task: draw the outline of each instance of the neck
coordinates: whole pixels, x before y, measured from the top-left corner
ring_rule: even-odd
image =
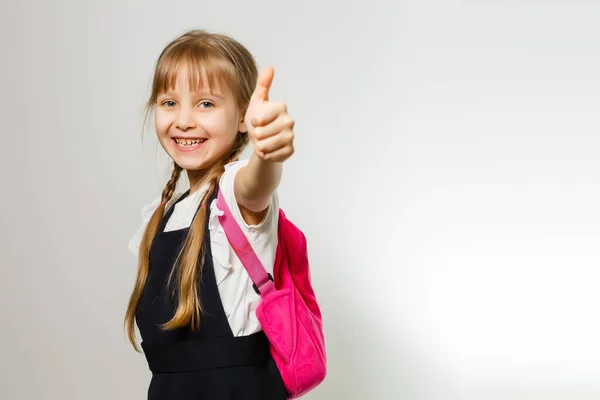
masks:
[[[208,170],[186,170],[186,171],[188,177],[190,190],[190,194],[196,191],[205,183],[208,176]]]

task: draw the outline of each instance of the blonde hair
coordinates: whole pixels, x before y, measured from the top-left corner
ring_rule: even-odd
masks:
[[[244,115],[257,81],[258,74],[255,59],[245,47],[230,37],[201,30],[193,30],[185,33],[168,44],[158,58],[155,69],[151,94],[146,105],[146,118],[154,108],[160,94],[175,86],[179,67],[199,73],[187,73],[189,88],[200,87],[206,85],[210,88],[219,83],[224,83],[230,88],[236,98],[239,111]],[[178,298],[178,304],[173,318],[161,327],[167,331],[190,325],[194,329],[199,328],[202,306],[199,296],[199,281],[204,263],[203,241],[207,203],[210,196],[216,189],[226,164],[237,159],[249,141],[247,132],[238,132],[231,150],[226,156],[206,171],[203,182],[209,184],[209,188],[201,201],[201,205],[192,222],[184,245],[173,266],[170,278],[176,273]],[[150,248],[164,214],[166,205],[172,197],[182,170],[175,162],[172,174],[162,193],[162,201],[148,222],[139,249],[137,278],[129,302],[125,317],[125,325],[129,340],[137,351],[140,351],[135,339],[135,315],[148,275]]]

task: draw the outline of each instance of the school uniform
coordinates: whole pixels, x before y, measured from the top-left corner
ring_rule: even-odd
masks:
[[[204,310],[197,331],[188,327],[164,332],[159,326],[171,319],[176,309],[176,279],[167,287],[173,264],[186,237],[189,227],[207,187],[206,186],[193,193],[186,192],[176,196],[169,202],[150,250],[148,278],[136,314],[136,322],[142,338],[142,346],[152,374],[148,395],[149,400],[285,400],[286,392],[278,370],[270,354],[269,343],[255,315],[255,310],[260,300],[245,269],[230,246],[218,218],[223,213],[217,208],[216,192],[212,193],[208,205],[203,244],[206,256],[199,284],[200,299]],[[240,168],[247,164],[246,160],[228,164],[219,184],[225,199],[233,214],[267,271],[272,273],[277,244],[278,200],[274,194],[267,216],[260,224],[251,226],[245,223],[235,200],[233,185],[235,175]],[[160,203],[160,198],[142,210],[143,224],[130,242],[130,249],[137,254],[141,237],[149,218]]]

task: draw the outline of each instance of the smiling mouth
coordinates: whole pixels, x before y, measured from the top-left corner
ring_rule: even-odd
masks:
[[[193,139],[173,138],[176,144],[182,147],[187,148],[191,148],[199,145],[205,142],[207,139],[203,138]]]

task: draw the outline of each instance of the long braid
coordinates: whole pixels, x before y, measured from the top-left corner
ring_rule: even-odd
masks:
[[[177,183],[183,169],[174,162],[174,168],[170,179],[167,183],[162,193],[161,202],[151,217],[148,223],[141,241],[138,256],[138,269],[136,282],[130,298],[125,318],[125,324],[129,340],[137,351],[141,351],[140,350],[135,340],[135,329],[134,324],[136,311],[144,288],[147,280],[149,265],[149,254],[152,243],[160,225],[165,210],[166,204],[172,197],[175,191]]]
[[[163,190],[161,198],[162,205],[166,205],[166,204],[172,197],[175,191],[177,183],[179,180],[182,170],[182,169],[178,164],[174,163],[174,168],[170,179]]]
[[[235,160],[242,151],[248,142],[248,136],[246,132],[240,132],[236,137],[232,150],[226,159],[212,167],[206,176],[209,186],[202,199],[198,210],[192,222],[184,245],[173,267],[169,280],[173,277],[173,273],[177,272],[178,294],[178,304],[175,314],[171,320],[161,326],[166,330],[179,328],[190,324],[193,330],[198,328],[203,310],[199,294],[199,282],[203,272],[205,256],[203,244],[205,228],[208,203],[211,196],[218,187],[218,183],[224,171],[225,164]]]

